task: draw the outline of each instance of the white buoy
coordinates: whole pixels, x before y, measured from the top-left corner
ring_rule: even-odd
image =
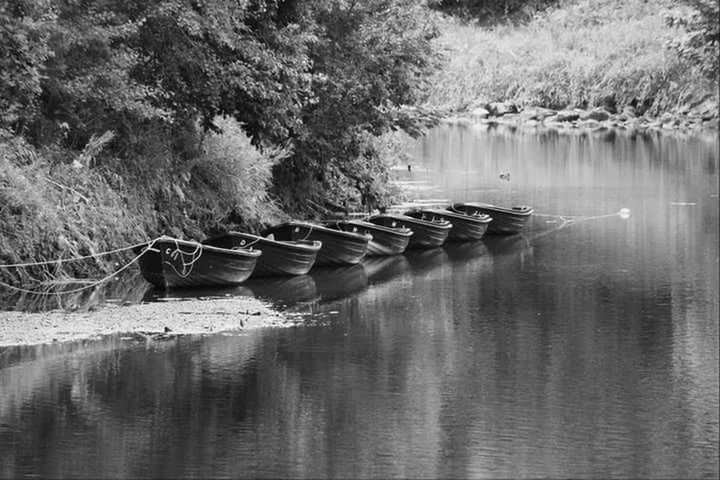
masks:
[[[626,208],[621,208],[618,213],[619,216],[624,220],[629,218],[631,214],[630,209]]]

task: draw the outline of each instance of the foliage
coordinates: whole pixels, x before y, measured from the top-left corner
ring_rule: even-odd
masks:
[[[212,220],[203,222],[205,230],[218,230],[233,224],[245,226],[257,230],[262,225],[276,219],[281,216],[280,208],[268,193],[272,180],[272,166],[290,154],[283,148],[269,148],[262,151],[255,147],[239,123],[231,118],[225,117],[214,121],[221,131],[217,133],[212,133],[204,140],[202,154],[192,162],[190,173],[195,180],[194,187],[197,191],[196,199],[191,203],[194,209],[205,208],[214,214]]]
[[[0,43],[4,52],[0,59],[0,128],[8,128],[16,124],[20,119],[33,113],[41,92],[41,68],[52,53],[48,40],[50,33],[50,26],[55,18],[51,10],[49,0],[40,1],[30,0],[9,0],[0,4]]]
[[[57,152],[38,150],[20,138],[4,137],[0,143],[0,253],[0,263],[43,261],[86,255],[116,248],[120,244],[132,244],[145,237],[145,228],[138,221],[139,216],[128,210],[122,197],[99,172],[49,161]],[[96,269],[107,270],[111,266],[89,261],[52,265],[33,269],[0,270],[1,280],[59,279],[67,275],[84,275]]]
[[[526,20],[531,17],[535,12],[553,4],[557,4],[557,0],[440,0],[434,5],[437,10],[454,15],[466,20],[495,21],[511,17],[518,20]]]
[[[314,101],[302,110],[302,123],[293,134],[294,154],[276,168],[276,191],[291,210],[299,211],[309,204],[316,213],[326,213],[325,202],[330,206],[342,205],[356,194],[344,187],[355,188],[367,205],[379,202],[378,179],[383,178],[385,168],[372,149],[367,148],[367,135],[377,136],[400,127],[416,133],[433,121],[426,112],[402,108],[417,103],[421,91],[427,87],[427,77],[437,66],[438,58],[432,42],[438,32],[432,17],[423,4],[409,0],[367,0],[351,2],[339,1],[316,2],[304,12],[316,20],[317,39],[311,52]],[[291,185],[300,185],[295,189],[287,189]]]
[[[480,28],[449,19],[443,29],[442,46],[451,52],[448,64],[434,79],[434,87],[425,103],[432,107],[444,106],[461,110],[493,101],[512,101],[521,105],[533,105],[553,108],[576,107],[585,108],[600,105],[620,110],[625,106],[634,106],[641,115],[646,112],[652,115],[685,108],[710,95],[715,97],[717,85],[701,76],[684,60],[665,48],[665,43],[676,36],[676,31],[665,23],[662,11],[667,2],[630,2],[577,0],[561,2],[560,7],[539,13],[527,24],[517,26],[497,25],[491,28]]]
[[[717,81],[720,71],[720,4],[715,0],[683,0],[688,8],[676,8],[668,11],[665,17],[668,26],[678,28],[682,33],[668,40],[667,45],[677,52],[679,56],[700,67],[701,71],[708,77]]]
[[[426,3],[409,0],[323,0],[311,3],[292,0],[220,0],[206,3],[193,0],[7,0],[0,8],[0,40],[6,53],[0,61],[0,98],[3,160],[0,187],[3,261],[32,260],[96,251],[164,233],[192,239],[231,225],[254,229],[280,215],[282,209],[301,216],[323,211],[326,197],[330,203],[357,199],[367,207],[381,203],[393,193],[386,185],[389,164],[375,138],[400,128],[416,135],[438,120],[434,113],[415,107],[438,61],[433,42],[438,32]]]
[[[187,0],[157,1],[143,12],[143,23],[133,44],[141,57],[133,74],[146,85],[161,89],[164,94],[158,103],[182,122],[199,117],[204,127],[213,128],[212,120],[219,115],[232,115],[242,122],[254,138],[279,142],[285,140],[310,92],[309,63],[307,49],[313,38],[312,32],[303,30],[299,24],[286,23],[280,11],[281,2],[223,0],[211,2],[198,2]]]

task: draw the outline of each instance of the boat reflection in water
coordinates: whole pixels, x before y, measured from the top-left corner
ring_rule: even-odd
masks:
[[[451,262],[456,263],[475,259],[479,257],[488,257],[490,253],[484,241],[473,241],[471,242],[455,242],[447,244],[444,248]]]
[[[276,277],[271,277],[252,279],[245,284],[255,295],[256,297],[270,302],[277,307],[288,307],[299,303],[312,302],[318,300],[319,296],[314,279],[309,274],[304,275]]]
[[[223,298],[234,297],[254,297],[253,291],[245,285],[237,285],[235,286],[223,286],[192,288],[185,288],[168,290],[158,287],[152,286],[146,290],[142,298],[142,302],[173,301],[178,300]]]
[[[427,273],[443,266],[443,265],[447,260],[447,253],[445,248],[439,247],[437,248],[422,250],[418,249],[408,250],[405,254],[411,269],[415,273]]]
[[[311,271],[311,275],[315,283],[321,301],[328,301],[347,297],[364,289],[368,286],[368,277],[362,263],[357,265],[336,267],[315,268]]]
[[[387,257],[370,257],[365,259],[362,263],[368,278],[369,285],[375,285],[389,281],[409,271],[410,265],[407,259],[404,255],[398,255]]]
[[[484,237],[483,242],[488,252],[494,256],[515,255],[532,248],[530,241],[525,235],[499,236],[488,236]]]

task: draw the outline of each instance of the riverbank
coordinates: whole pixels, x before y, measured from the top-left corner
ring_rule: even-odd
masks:
[[[0,347],[54,343],[96,338],[113,334],[131,334],[158,340],[177,335],[204,334],[272,327],[290,326],[295,324],[294,320],[275,311],[257,299],[245,297],[178,300],[119,306],[111,304],[106,304],[91,311],[81,312],[71,312],[60,310],[36,313],[5,311],[0,314]]]
[[[529,21],[482,25],[446,17],[439,42],[448,59],[445,67],[434,77],[424,107],[439,108],[458,116],[478,120],[531,125],[535,122],[563,127],[623,126],[663,130],[718,130],[718,78],[712,67],[718,56],[701,57],[674,45],[686,32],[681,22],[670,20],[674,18],[690,18],[689,7],[665,0],[620,3],[607,0],[559,1],[555,6],[536,12]]]
[[[678,114],[667,113],[657,117],[638,115],[634,108],[628,106],[620,113],[613,113],[601,107],[586,110],[577,108],[556,110],[542,107],[523,107],[510,102],[495,102],[466,112],[458,113],[445,118],[441,123],[463,125],[481,124],[489,126],[498,125],[520,128],[539,128],[550,129],[562,132],[580,132],[607,131],[611,130],[631,134],[649,132],[686,135],[709,136],[716,138],[718,134],[718,116],[714,106],[709,104]]]

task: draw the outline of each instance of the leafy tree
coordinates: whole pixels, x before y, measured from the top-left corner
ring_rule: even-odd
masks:
[[[302,112],[302,124],[292,131],[295,150],[294,155],[279,165],[276,171],[278,190],[287,205],[297,210],[306,209],[309,201],[313,210],[323,213],[322,203],[328,192],[337,191],[333,184],[346,182],[353,186],[364,202],[376,203],[377,182],[387,173],[387,168],[368,145],[367,135],[378,136],[398,128],[417,133],[432,120],[424,112],[404,107],[416,103],[430,73],[439,64],[432,42],[438,32],[425,4],[409,0],[317,1],[304,12],[317,23],[317,39],[311,51],[314,102],[307,105]],[[330,203],[341,204],[348,198],[332,198]],[[286,189],[283,185],[301,185],[300,189]]]
[[[683,0],[689,9],[674,10],[665,17],[670,26],[676,26],[685,32],[671,41],[668,46],[677,51],[680,56],[699,66],[704,74],[713,80],[717,80],[720,73],[720,26],[720,3],[716,0]]]
[[[133,73],[143,84],[161,90],[164,95],[158,99],[158,106],[171,111],[176,118],[183,120],[199,117],[204,127],[214,129],[213,119],[222,115],[234,115],[257,141],[281,142],[287,139],[288,133],[310,93],[309,61],[306,47],[313,36],[294,23],[288,23],[291,12],[281,9],[282,2],[221,0],[210,2],[174,0],[159,2],[147,11],[135,43],[141,59]]]
[[[37,107],[37,102],[41,92],[41,71],[45,61],[53,54],[48,42],[51,27],[55,20],[49,0],[8,0],[0,4],[0,43],[4,52],[0,58],[0,127],[14,129],[22,119],[34,115]]]

